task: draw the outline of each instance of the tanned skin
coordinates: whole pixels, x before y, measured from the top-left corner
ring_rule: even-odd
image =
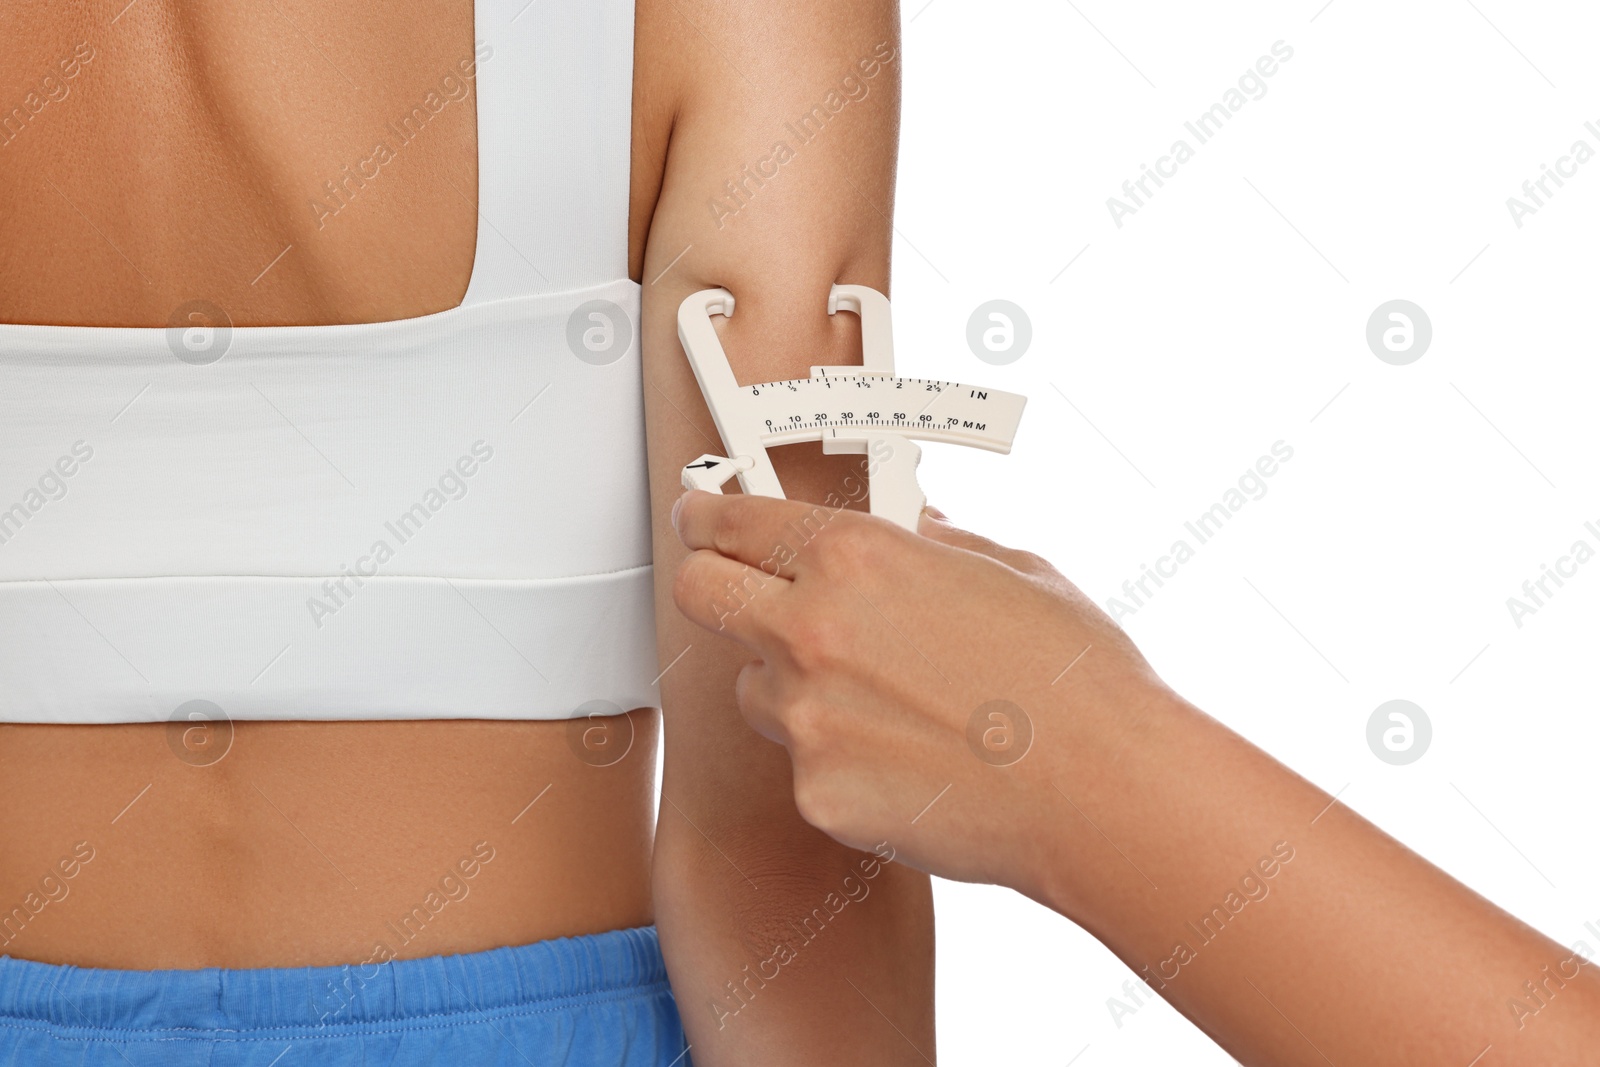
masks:
[[[627,758],[602,769],[573,757],[565,722],[413,721],[238,723],[226,758],[202,767],[175,758],[166,723],[86,726],[0,724],[0,903],[20,900],[82,840],[93,846],[66,899],[48,906],[0,951],[44,962],[132,969],[327,965],[368,959],[374,937],[482,840],[495,849],[465,901],[454,904],[398,955],[450,954],[656,922],[697,1065],[932,1061],[932,905],[925,875],[832,841],[798,817],[785,752],[751,731],[736,710],[732,682],[748,654],[683,622],[667,590],[679,545],[666,519],[682,464],[719,446],[671,325],[678,301],[699,287],[728,285],[741,303],[724,336],[741,379],[765,380],[859,357],[854,322],[825,315],[827,287],[849,281],[887,290],[899,95],[898,12],[893,4],[638,2],[629,271],[644,286],[642,335],[658,584],[666,755],[659,825],[653,775],[662,713],[638,708],[611,728],[635,736]],[[459,305],[469,282],[478,228],[475,99],[452,100],[417,140],[332,218],[308,211],[306,202],[475,49],[471,0],[429,0],[328,10],[310,0],[102,3],[19,0],[0,9],[0,108],[43,88],[51,101],[0,138],[0,323],[164,327],[174,307],[200,297],[226,308],[235,326],[377,322],[433,314]],[[731,218],[718,219],[707,203],[753,162],[848,75],[864,87]],[[792,447],[779,468],[792,496],[822,498],[856,468],[852,460]],[[793,924],[844,891],[847,876],[868,887],[806,942]],[[786,940],[796,950],[777,978],[730,1002],[726,983],[742,982]]]

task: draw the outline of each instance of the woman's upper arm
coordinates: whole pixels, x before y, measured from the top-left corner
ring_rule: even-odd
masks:
[[[666,515],[680,491],[680,468],[702,453],[724,451],[678,340],[675,316],[682,299],[699,289],[722,286],[736,294],[737,314],[717,324],[735,376],[744,383],[808,376],[811,365],[859,362],[859,330],[855,315],[827,315],[828,288],[837,282],[866,284],[887,293],[899,103],[898,11],[895,4],[821,0],[805,3],[695,3],[688,0],[641,0],[637,33],[636,158],[665,158],[659,184],[635,179],[635,205],[653,203],[642,259],[642,335],[662,666],[689,650],[660,681],[667,717],[669,797],[677,804],[693,803],[704,790],[708,804],[726,785],[771,783],[760,769],[783,755],[747,729],[733,707],[732,676],[747,657],[731,641],[702,632],[683,620],[670,601],[670,579],[684,553]],[[837,495],[861,464],[855,456],[825,456],[815,444],[774,449],[773,460],[789,497],[818,500]]]
[[[685,550],[669,524],[683,466],[703,453],[725,454],[677,338],[675,313],[686,295],[721,286],[737,297],[736,315],[716,323],[737,380],[747,383],[805,377],[812,366],[859,362],[859,326],[855,315],[827,315],[828,290],[835,282],[865,284],[887,293],[899,100],[898,12],[894,3],[833,0],[707,3],[690,0],[639,0],[635,96],[645,130],[636,129],[636,158],[655,159],[662,180],[635,180],[635,206],[651,208],[638,277],[643,287],[642,335],[665,744],[663,796],[655,846],[655,915],[673,987],[698,1064],[924,1063],[933,1049],[932,904],[926,875],[846,849],[803,821],[796,810],[788,754],[747,727],[734,702],[738,671],[750,658],[740,645],[689,624],[672,601],[672,582]],[[800,499],[860,498],[861,456],[825,455],[811,443],[772,450],[772,462],[788,496]],[[798,943],[793,922],[855,886],[864,861],[875,873],[870,896],[844,910],[828,934],[783,967],[782,990],[745,1003],[729,991]]]

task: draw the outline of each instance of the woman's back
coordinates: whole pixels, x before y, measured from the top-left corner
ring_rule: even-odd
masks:
[[[346,324],[412,319],[456,309],[469,289],[478,243],[478,75],[496,59],[492,42],[476,40],[472,0],[338,8],[292,0],[214,5],[138,0],[119,11],[32,3],[8,5],[0,38],[0,70],[10,72],[0,122],[0,323],[169,328],[176,310],[200,306],[199,327]],[[366,958],[380,940],[402,957],[453,953],[647,923],[655,713],[641,710],[629,720],[561,721],[282,721],[0,725],[0,768],[9,814],[0,824],[0,908],[11,912],[80,840],[93,852],[60,901],[0,925],[1,953],[51,962],[130,968],[326,964]],[[425,924],[401,922],[480,841],[494,854],[464,895]],[[149,681],[67,582],[40,593],[65,602],[132,672]],[[137,431],[138,409],[120,424],[74,429],[94,439]],[[502,20],[533,30],[540,13],[497,4]],[[261,680],[240,679],[240,693],[269,688],[274,648],[263,653]],[[222,632],[246,619],[197,619],[201,628]],[[344,377],[336,357],[325,365],[330,390]],[[104,443],[101,463],[117,463],[115,445]],[[305,717],[286,695],[283,717]],[[196,426],[193,447],[214,447]]]
[[[305,1017],[287,994],[277,1015],[250,1005],[308,982],[283,968],[405,958],[357,991],[354,1011],[428,1019],[439,1010],[510,1063],[504,1044],[609,1038],[654,1067],[685,1062],[674,997],[697,1064],[924,1063],[932,1054],[932,915],[927,877],[892,861],[892,842],[865,853],[836,844],[799,815],[785,751],[748,730],[732,701],[745,650],[697,630],[671,606],[670,579],[684,551],[668,520],[682,466],[719,442],[675,335],[675,311],[692,292],[722,284],[739,293],[739,318],[721,328],[741,380],[780,380],[860,357],[854,316],[826,313],[834,281],[887,288],[898,100],[898,13],[893,3],[725,4],[691,0],[468,0],[330,7],[288,0],[56,5],[30,0],[0,12],[0,110],[0,130],[0,338],[0,609],[0,710],[0,903],[0,1054],[96,1013],[112,1051],[131,1012],[187,1042],[196,1062],[270,1061],[280,1050],[233,1044],[230,1027]],[[386,564],[328,530],[385,540],[387,523],[477,444],[437,430],[467,412],[499,420],[492,464]],[[862,478],[861,458],[795,445],[774,461],[792,494],[820,502]],[[277,615],[238,607],[285,583],[301,597],[293,624],[362,641],[269,640]],[[371,527],[346,522],[345,495],[374,493],[373,471],[397,496]],[[190,614],[171,596],[128,611],[152,575],[214,599]],[[57,447],[72,464],[82,422],[108,443],[57,486]],[[208,570],[173,580],[170,529]],[[659,826],[653,814],[659,700],[667,708]],[[168,1014],[145,994],[167,982],[193,996]],[[364,448],[373,465],[349,471],[329,438]],[[440,464],[393,462],[419,441],[436,443]],[[141,977],[110,968],[263,968]],[[161,481],[148,455],[212,479]],[[4,507],[19,493],[28,516],[8,543]],[[271,567],[214,572],[222,549]],[[517,1006],[520,1021],[475,1018],[483,1002]],[[253,463],[247,476],[219,479],[219,453]],[[184,679],[216,679],[230,698],[184,691]],[[495,521],[458,521],[484,505],[502,508]],[[373,417],[394,449],[356,431]],[[241,446],[254,432],[272,434],[265,454]],[[404,1031],[412,1063],[434,1054]]]
[[[107,5],[8,4],[0,17],[0,69],[8,72],[0,105],[0,244],[7,249],[0,322],[164,327],[174,307],[201,296],[223,307],[239,325],[346,323],[398,319],[441,311],[460,303],[471,272],[476,232],[475,96],[457,64],[476,60],[472,0],[426,0],[404,5],[344,5],[336,9],[303,0],[203,5],[167,0],[135,0],[119,12]],[[447,103],[364,189],[348,177],[430,92]],[[327,182],[345,186],[343,208],[329,193]],[[454,99],[439,87],[447,78],[463,88]],[[308,206],[318,199],[338,209],[327,215]]]

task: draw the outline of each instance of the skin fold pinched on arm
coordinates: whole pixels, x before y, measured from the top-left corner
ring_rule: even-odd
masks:
[[[737,379],[745,383],[805,377],[812,365],[860,362],[858,319],[825,312],[830,285],[857,282],[888,292],[899,100],[898,10],[890,3],[710,4],[640,3],[636,33],[640,84],[675,86],[673,95],[637,98],[646,125],[670,110],[670,138],[637,148],[666,160],[659,190],[635,185],[635,197],[654,197],[643,263],[642,337],[665,740],[663,791],[655,853],[655,919],[696,1065],[933,1062],[933,905],[927,876],[893,861],[889,842],[875,852],[844,848],[804,822],[795,807],[788,753],[750,730],[737,711],[734,685],[750,655],[732,640],[708,634],[684,619],[672,601],[672,579],[685,552],[669,521],[682,466],[704,453],[725,453],[678,340],[675,313],[686,295],[719,285],[736,294],[737,313],[717,326]],[[861,457],[824,455],[811,443],[773,450],[774,464],[790,498],[865,506]]]

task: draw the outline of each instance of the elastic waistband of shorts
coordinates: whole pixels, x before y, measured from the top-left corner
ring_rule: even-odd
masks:
[[[382,1030],[432,1016],[490,1016],[517,1012],[570,1010],[588,1003],[660,994],[666,990],[666,974],[654,927],[640,927],[459,955],[426,957],[380,963],[298,968],[168,970],[139,971],[55,965],[0,956],[0,1021],[31,1022],[80,1031],[118,1031],[130,1036],[139,1032],[228,1031],[235,1037],[286,1035],[290,1031]]]

